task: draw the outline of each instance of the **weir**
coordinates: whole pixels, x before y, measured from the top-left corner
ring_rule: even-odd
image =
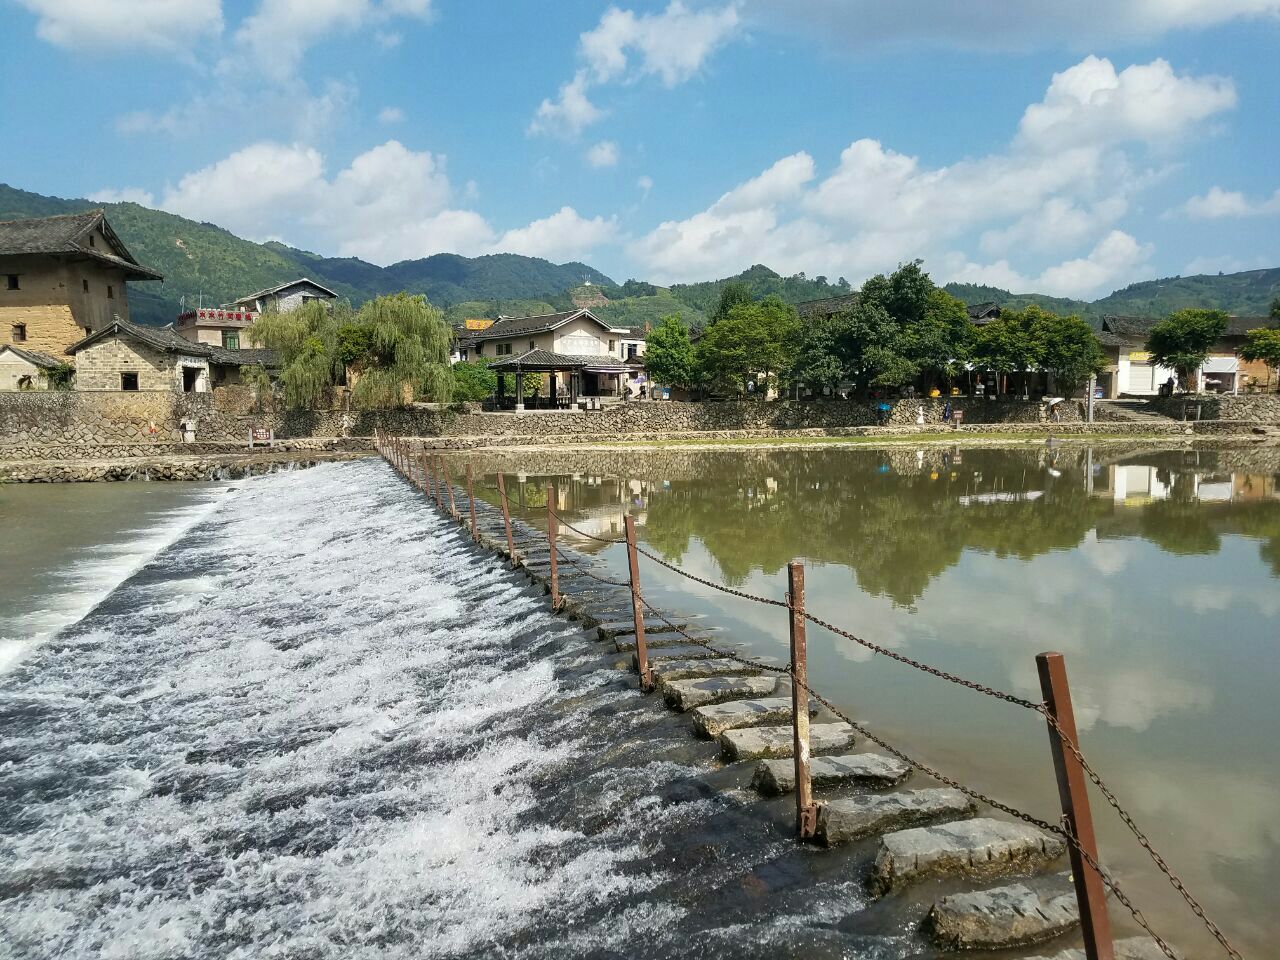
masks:
[[[871,898],[895,896],[904,888],[939,878],[964,878],[989,884],[973,893],[938,897],[915,922],[923,935],[943,950],[1029,947],[1077,929],[1084,948],[1055,955],[1062,960],[1078,952],[1082,960],[1180,958],[1100,863],[1089,804],[1088,782],[1096,786],[1230,958],[1240,956],[1152,846],[1088,762],[1079,747],[1063,658],[1054,652],[1036,657],[1045,700],[1037,704],[915,661],[805,612],[803,564],[791,563],[789,595],[780,600],[734,590],[679,569],[637,545],[634,520],[627,515],[623,540],[602,538],[578,529],[560,515],[554,486],[548,487],[546,531],[513,520],[499,474],[500,512],[484,504],[478,515],[471,465],[467,467],[471,538],[506,556],[551,593],[552,610],[597,626],[601,641],[635,654],[631,661],[641,692],[656,686],[669,709],[695,716],[694,731],[717,739],[728,767],[756,766],[751,783],[762,795],[794,794],[797,838],[832,846],[878,838],[875,858],[864,885]],[[810,686],[806,670],[805,630],[811,623],[918,670],[1039,714],[1047,724],[1062,806],[1061,824],[1044,821],[976,791],[909,756],[842,712]],[[751,602],[784,608],[791,624],[791,663],[782,669],[750,657],[705,629],[690,628],[685,615],[658,609],[641,594],[638,555],[690,580]],[[407,478],[425,491],[443,482],[453,496],[443,458],[434,476],[428,459],[399,437],[378,436],[379,451]],[[625,579],[615,579],[607,567],[557,543],[562,526],[593,542],[626,544],[629,569]],[[691,647],[704,647],[712,659],[668,662],[669,676],[647,656],[647,634],[664,629]],[[1114,938],[1107,909],[1110,894],[1147,936]],[[943,785],[894,789],[917,772]],[[581,589],[559,583],[563,564],[583,577]],[[1037,878],[1037,892],[1021,884],[989,885],[1008,877]],[[616,619],[624,606],[630,606],[632,643],[625,646],[627,619]],[[886,752],[849,752],[860,738]],[[814,701],[820,706],[816,723],[799,704]],[[792,691],[791,702],[767,699],[785,686]],[[835,798],[814,799],[814,788],[839,791]],[[1069,853],[1071,874],[1053,874]],[[465,523],[451,503],[449,514]]]

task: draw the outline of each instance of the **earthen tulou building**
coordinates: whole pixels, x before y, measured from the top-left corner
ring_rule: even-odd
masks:
[[[39,386],[49,370],[73,362],[67,349],[119,320],[129,321],[128,281],[162,280],[161,274],[139,264],[110,226],[102,209],[83,213],[32,219],[0,221],[0,334],[7,349],[0,356],[1,375],[14,386]]]

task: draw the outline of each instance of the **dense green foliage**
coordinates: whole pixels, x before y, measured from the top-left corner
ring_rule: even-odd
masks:
[[[399,406],[423,395],[440,402],[449,402],[454,382],[448,364],[450,333],[440,311],[422,297],[402,293],[368,300],[356,311],[345,300],[330,304],[314,300],[288,313],[266,312],[250,327],[249,338],[281,353],[280,382],[286,406],[303,409],[323,406],[335,385],[351,383],[353,405],[368,408]]]
[[[1228,316],[1221,310],[1183,309],[1170,314],[1166,319],[1151,328],[1146,343],[1146,349],[1150,354],[1153,363],[1176,370],[1182,390],[1195,389],[1194,377],[1207,358],[1211,347],[1227,328]]]
[[[702,328],[706,322],[706,317],[699,311],[674,298],[668,291],[659,289],[655,294],[648,296],[637,296],[613,300],[605,306],[591,308],[592,313],[612,326],[643,329],[647,326],[653,327],[664,317],[678,313],[692,328]]]
[[[453,382],[453,399],[461,401],[482,401],[495,393],[497,384],[497,374],[490,370],[486,362],[459,362],[452,365]]]
[[[541,315],[556,312],[558,307],[544,300],[534,299],[505,299],[503,300],[466,300],[448,307],[444,313],[446,322],[451,326],[461,325],[466,319],[488,319],[495,320],[500,316],[516,317]]]
[[[978,366],[1005,374],[1025,374],[1034,368],[1053,373],[1059,390],[1069,393],[1083,386],[1091,375],[1101,370],[1105,363],[1105,357],[1089,324],[1077,316],[1061,317],[1034,304],[1022,310],[1004,310],[1001,317],[979,328],[973,347],[973,359]]]
[[[738,302],[729,307],[723,318],[713,321],[706,329],[696,348],[697,368],[701,378],[714,392],[749,392],[763,398],[792,367],[800,322],[794,307],[772,294],[758,301]]]
[[[736,283],[743,285],[751,299],[759,299],[772,294],[789,304],[849,294],[853,291],[844,277],[832,284],[823,276],[810,280],[803,274],[785,278],[763,265],[755,265],[737,276],[713,281],[688,284],[677,284],[670,287],[671,294],[684,303],[709,316],[714,313],[720,300],[721,289],[727,284]]]
[[[1246,342],[1240,352],[1241,357],[1247,361],[1264,363],[1271,371],[1280,371],[1280,328],[1257,328],[1248,331]]]
[[[668,386],[691,387],[697,380],[694,349],[690,339],[688,328],[678,314],[662,318],[649,334],[646,341],[645,364],[646,371],[653,382]]]

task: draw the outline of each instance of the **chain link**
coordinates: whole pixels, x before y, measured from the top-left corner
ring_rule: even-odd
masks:
[[[688,579],[723,593],[763,604],[781,607],[786,607],[786,602],[758,596],[721,585],[709,580],[690,573],[666,561],[637,545],[636,549],[637,553],[644,556],[663,567]]]

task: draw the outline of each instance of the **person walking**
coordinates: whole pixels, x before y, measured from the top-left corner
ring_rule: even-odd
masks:
[[[942,412],[942,422],[945,424],[950,424],[953,414],[953,407],[951,401],[947,400],[944,405]]]

